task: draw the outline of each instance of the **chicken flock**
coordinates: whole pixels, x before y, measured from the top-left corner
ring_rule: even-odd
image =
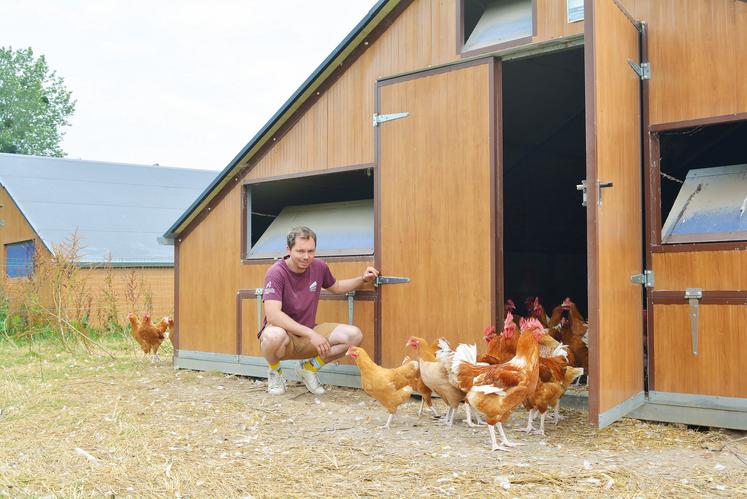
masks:
[[[172,337],[174,324],[173,318],[169,316],[165,317],[155,325],[153,324],[149,313],[144,314],[141,322],[134,313],[130,312],[127,317],[131,325],[130,333],[132,337],[138,344],[144,352],[146,358],[150,357],[151,362],[159,362],[160,358],[157,353],[162,343],[166,338],[166,332],[169,331],[169,338],[173,345]]]
[[[354,346],[349,347],[347,354],[359,367],[363,390],[379,402],[389,413],[386,424],[380,428],[388,429],[399,406],[410,398],[410,394],[416,391],[422,395],[419,416],[426,406],[438,417],[431,400],[434,392],[446,403],[448,410],[439,421],[451,427],[459,405],[465,406],[467,425],[487,424],[493,450],[507,450],[519,444],[508,440],[503,426],[516,407],[523,405],[528,411],[528,423],[521,431],[544,435],[546,415],[550,411],[555,425],[560,421],[559,400],[570,384],[588,372],[587,324],[574,303],[568,297],[548,316],[536,297],[527,303],[529,313],[527,317],[517,317],[512,299],[506,301],[506,314],[502,332],[497,333],[494,326],[484,330],[487,352],[478,356],[476,345],[460,344],[453,348],[444,337],[431,342],[411,335],[404,346],[413,351],[398,368],[386,369],[374,363],[364,349]],[[539,414],[539,428],[534,428],[534,419]],[[500,438],[498,443],[496,429]]]

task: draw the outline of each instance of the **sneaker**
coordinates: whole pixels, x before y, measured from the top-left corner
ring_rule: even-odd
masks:
[[[325,391],[318,379],[317,373],[303,368],[303,363],[306,361],[300,361],[295,368],[295,371],[298,376],[303,382],[308,390],[315,395],[321,395],[325,393]]]
[[[272,395],[283,395],[286,391],[286,384],[285,379],[282,374],[272,369],[268,369],[268,393]]]

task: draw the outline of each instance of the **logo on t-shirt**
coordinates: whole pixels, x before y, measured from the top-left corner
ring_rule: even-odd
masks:
[[[264,293],[275,293],[275,291],[273,287],[272,286],[272,282],[270,281],[268,281],[265,286]]]
[[[314,281],[309,287],[309,291],[311,292],[315,292],[317,288],[317,281]]]

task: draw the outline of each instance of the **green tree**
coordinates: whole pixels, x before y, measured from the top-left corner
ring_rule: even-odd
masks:
[[[71,99],[71,94],[64,85],[64,80],[49,68],[43,55],[35,58],[31,48],[14,50],[10,47],[0,47],[0,152],[62,157],[64,153],[59,146],[63,136],[62,127],[68,125],[68,119],[75,110],[75,101]]]

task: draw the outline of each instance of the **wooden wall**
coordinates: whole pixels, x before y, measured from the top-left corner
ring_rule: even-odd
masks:
[[[747,72],[747,2],[732,0],[621,0],[635,18],[648,22],[649,42],[648,46],[652,77],[649,83],[650,93],[650,124],[658,124],[738,113],[747,111],[747,87],[744,83]]]
[[[653,268],[655,272],[655,290],[683,291],[687,288],[699,287],[704,290],[717,291],[747,289],[747,251],[732,250],[724,251],[691,252],[653,253]]]
[[[651,358],[653,362],[653,389],[662,392],[686,393],[712,396],[747,397],[747,386],[743,381],[743,365],[747,355],[747,344],[744,340],[744,333],[747,329],[747,309],[744,305],[700,304],[698,326],[698,356],[692,355],[692,346],[689,304],[655,304],[653,308],[653,325]],[[652,260],[656,283],[655,291],[676,291],[683,296],[686,288],[702,288],[704,292],[743,290],[747,288],[747,250],[726,250],[719,251],[655,253]]]
[[[743,305],[700,305],[698,327],[698,356],[693,356],[689,312],[689,305],[658,305],[654,305],[654,315],[655,387],[655,391],[731,397],[747,397],[747,385],[744,374],[744,363],[747,358],[747,343],[745,339],[745,326],[747,322],[747,308]]]

